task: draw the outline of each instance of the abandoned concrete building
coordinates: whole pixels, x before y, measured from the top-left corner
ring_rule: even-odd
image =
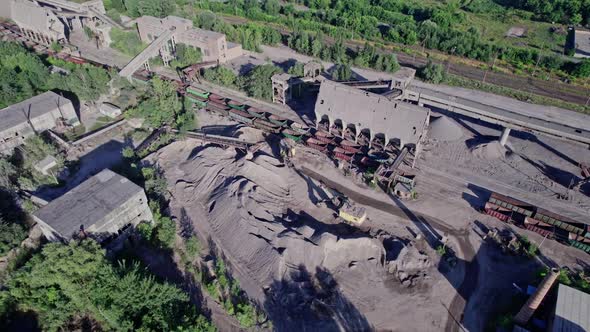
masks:
[[[421,143],[425,136],[430,116],[430,111],[423,107],[396,100],[392,100],[376,94],[331,81],[325,80],[321,84],[315,107],[315,114],[318,127],[327,122],[328,127],[339,127],[342,133],[346,131],[351,132],[355,139],[362,135],[367,136],[371,145],[375,138],[381,139],[384,145],[391,145],[398,150],[406,147],[411,151],[419,151]]]
[[[176,44],[181,43],[201,50],[203,61],[216,61],[223,63],[242,55],[243,51],[241,45],[233,43],[227,42],[224,34],[206,30],[194,28],[191,20],[186,19],[174,16],[170,16],[161,19],[149,16],[142,16],[136,20],[140,37],[143,42],[151,43],[164,33],[171,30],[174,32],[170,38],[170,42],[166,47],[166,51],[171,54]],[[165,63],[167,59],[163,56]]]
[[[90,28],[99,43],[104,46],[108,46],[110,42],[110,30],[112,26],[123,27],[107,16],[102,0],[91,0],[80,3],[66,0],[1,0],[0,5],[0,17],[11,19],[16,23],[26,37],[35,42],[48,46],[54,42],[62,43],[68,40],[71,31],[82,31],[84,27]]]
[[[0,153],[10,151],[17,146],[21,145],[26,138],[42,132],[46,130],[58,127],[76,126],[80,124],[77,114],[71,101],[53,92],[49,91],[16,104],[12,105],[0,110]]]
[[[106,169],[95,175],[60,197],[54,200],[33,214],[33,218],[41,227],[42,232],[49,241],[62,241],[67,242],[72,239],[90,237],[101,243],[109,242],[141,222],[153,222],[153,216],[148,206],[147,199],[143,189],[126,178]]]
[[[2,16],[13,20],[19,27],[22,33],[30,39],[41,44],[48,45],[54,42],[62,42],[67,39],[66,32],[66,25],[55,15],[51,9],[41,7],[30,1],[18,0],[11,1],[5,0],[2,10]]]

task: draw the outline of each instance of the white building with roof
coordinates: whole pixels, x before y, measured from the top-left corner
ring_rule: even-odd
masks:
[[[39,224],[44,235],[50,241],[62,241],[66,242],[76,238],[90,237],[102,242],[114,239],[125,231],[142,222],[153,222],[153,216],[149,208],[147,198],[143,189],[126,178],[109,170],[105,169],[82,183],[62,196],[54,200],[34,213],[33,218]]]
[[[24,140],[29,137],[49,129],[53,129],[61,125],[66,126],[76,126],[80,124],[78,117],[71,101],[51,91],[46,92],[0,110],[0,153],[10,151],[17,146],[23,144]]]

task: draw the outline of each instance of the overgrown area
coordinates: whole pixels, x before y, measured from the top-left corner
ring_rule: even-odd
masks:
[[[73,243],[66,245],[56,243],[48,244],[9,279],[5,289],[0,292],[0,313],[4,319],[10,319],[6,316],[16,311],[25,312],[31,310],[37,314],[39,324],[45,331],[55,331],[68,329],[67,325],[82,321],[86,321],[98,328],[106,330],[129,331],[141,330],[146,331],[214,331],[215,329],[205,318],[197,313],[197,309],[190,304],[188,296],[175,286],[157,280],[136,263],[109,261],[105,256],[105,251],[93,240],[86,240],[79,243]]]
[[[281,68],[271,64],[257,65],[249,71],[245,76],[238,76],[231,70],[222,66],[206,69],[203,76],[205,80],[224,86],[244,91],[251,97],[267,101],[272,100],[272,86],[271,77],[275,74],[284,72]]]
[[[110,47],[130,56],[134,56],[140,53],[147,45],[142,42],[139,37],[136,31],[126,31],[113,27],[110,32],[111,42]]]
[[[40,93],[50,90],[57,90],[66,93],[73,93],[81,100],[94,100],[107,91],[110,75],[106,70],[89,65],[79,65],[52,58],[44,59],[13,42],[0,41],[0,109],[13,104],[32,97]],[[51,74],[49,68],[52,64],[69,70],[71,74],[65,75],[57,73]]]
[[[140,96],[138,96],[139,101],[137,105],[127,110],[125,115],[129,117],[139,117],[144,118],[147,126],[157,128],[165,125],[169,125],[183,131],[194,129],[196,124],[195,121],[194,113],[189,110],[185,109],[184,105],[177,92],[176,87],[172,82],[155,77],[151,80],[147,89],[143,90]]]

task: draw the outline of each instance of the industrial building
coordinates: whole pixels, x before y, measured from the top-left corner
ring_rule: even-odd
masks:
[[[224,63],[243,54],[241,45],[227,42],[224,34],[206,30],[194,28],[191,20],[186,19],[174,16],[169,16],[162,19],[150,16],[142,16],[136,20],[140,37],[143,42],[150,43],[154,41],[165,32],[173,29],[174,33],[170,39],[171,44],[168,50],[169,52],[174,48],[176,43],[180,43],[200,49],[202,53],[204,62],[209,61],[217,61],[220,63]]]
[[[372,143],[376,137],[380,137],[386,145],[391,145],[398,149],[406,147],[413,151],[419,151],[421,142],[424,138],[429,121],[430,113],[428,109],[398,100],[392,100],[383,96],[331,81],[325,80],[321,84],[315,107],[315,116],[318,123],[327,121],[329,127],[338,126],[342,132],[349,131],[356,138],[365,133]]]
[[[95,175],[60,197],[51,202],[33,214],[34,219],[41,227],[42,232],[49,241],[62,241],[67,242],[72,239],[78,238],[91,237],[102,243],[107,242],[117,237],[126,230],[143,222],[153,222],[153,217],[148,205],[147,198],[142,188],[126,178],[106,169]]]
[[[579,332],[590,331],[590,295],[581,291],[559,283],[557,300],[554,318],[551,325],[552,327],[547,331],[558,332]]]
[[[0,17],[11,19],[17,24],[24,36],[35,42],[45,45],[49,45],[54,42],[62,43],[67,41],[72,30],[82,30],[84,26],[91,29],[99,42],[104,46],[108,46],[110,42],[110,30],[112,26],[122,27],[107,16],[102,0],[93,0],[80,3],[64,0],[39,0],[35,1],[25,0],[2,0],[0,4]]]
[[[12,19],[19,27],[21,31],[25,36],[34,41],[43,44],[48,45],[52,43],[66,40],[66,27],[62,21],[54,14],[52,10],[39,6],[32,2],[21,0],[7,1],[2,5],[2,16]]]
[[[42,132],[46,130],[58,127],[64,128],[68,126],[76,126],[80,124],[78,117],[71,101],[53,92],[49,91],[0,110],[0,153],[10,151],[15,147],[21,145],[26,138]]]

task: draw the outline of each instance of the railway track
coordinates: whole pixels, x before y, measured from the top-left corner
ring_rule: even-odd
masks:
[[[588,98],[590,95],[590,89],[558,81],[547,81],[539,79],[480,69],[480,68],[459,63],[451,63],[448,67],[448,73],[469,79],[481,82],[485,79],[485,82],[491,84],[509,88],[519,91],[556,99],[580,105],[584,105],[588,106]],[[389,51],[384,53],[395,53],[401,66],[410,67],[415,69],[419,69],[427,63],[428,59],[422,56],[413,56],[397,52]],[[343,43],[348,49],[353,51],[364,46],[364,42],[347,40]],[[244,24],[249,21],[243,18],[233,17],[221,16],[224,21],[233,24]],[[292,31],[273,25],[271,26],[278,31],[284,36],[290,36]],[[328,36],[324,36],[324,41],[325,45],[334,45],[335,39]],[[428,50],[429,53],[435,53],[447,56],[446,54],[433,50]],[[434,60],[435,63],[443,64],[446,68],[449,63]],[[403,47],[409,47],[404,44]]]

